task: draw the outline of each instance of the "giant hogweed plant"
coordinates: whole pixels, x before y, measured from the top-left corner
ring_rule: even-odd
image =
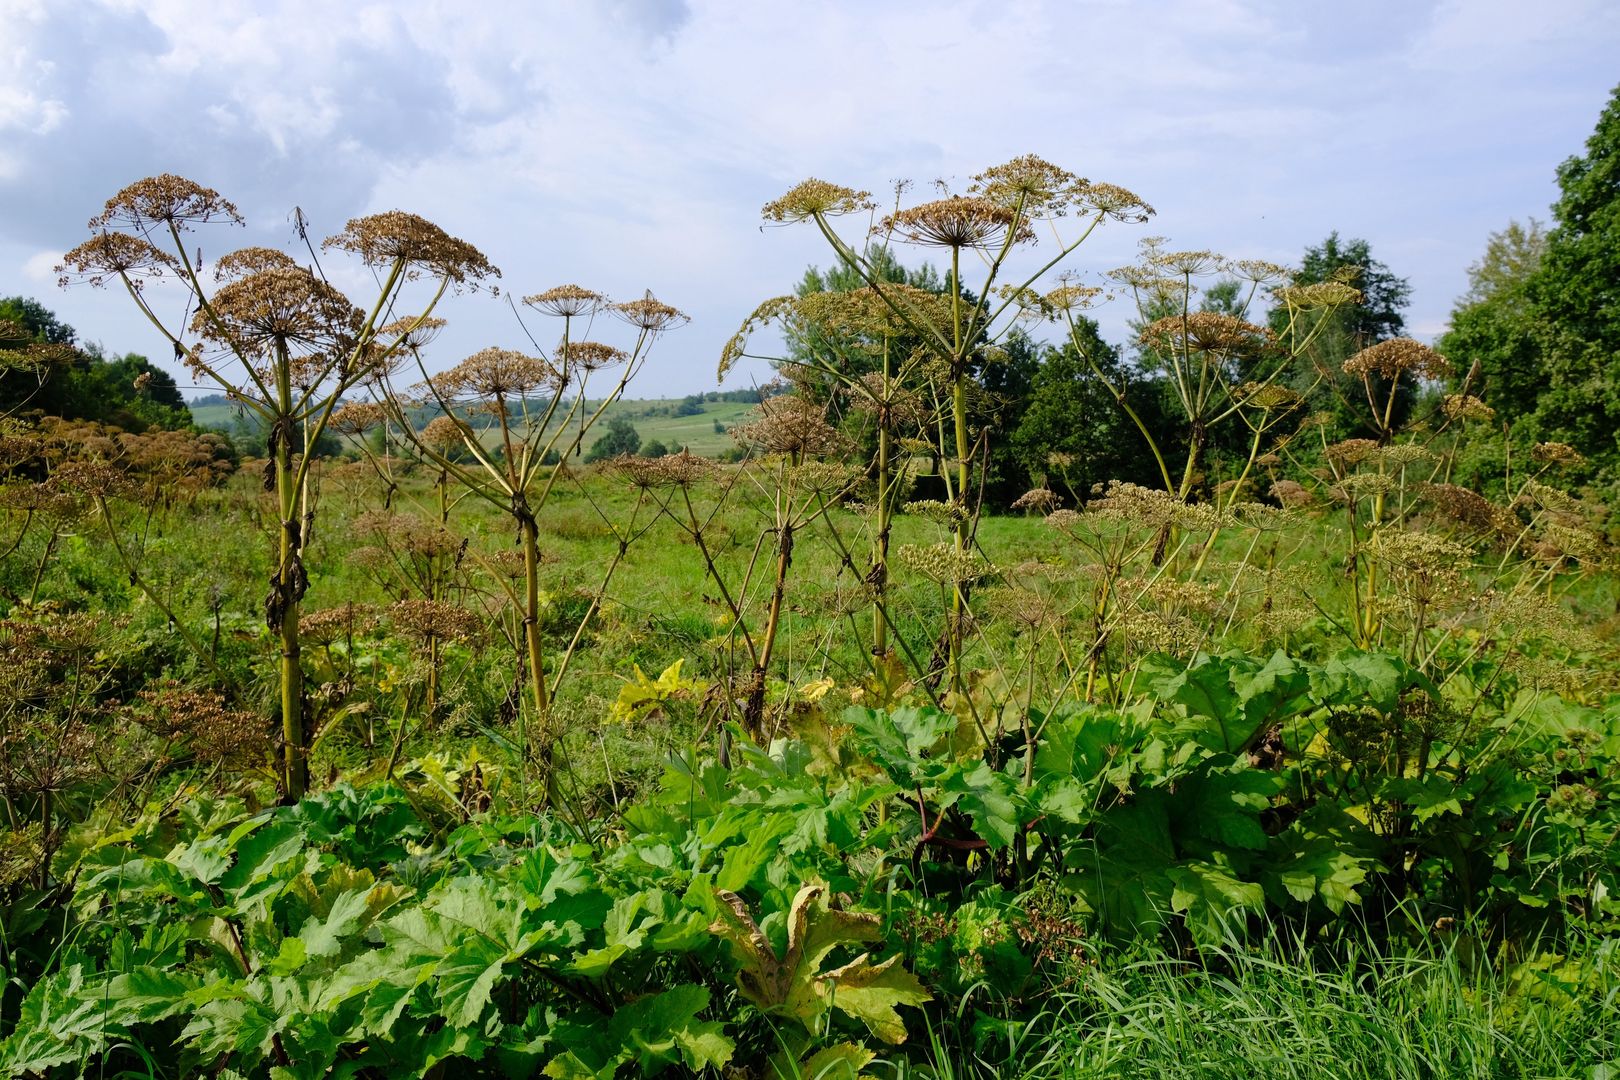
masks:
[[[548,726],[557,686],[585,629],[579,625],[564,656],[548,668],[542,625],[540,518],[556,486],[572,475],[563,462],[576,453],[590,430],[644,365],[657,338],[687,321],[685,314],[651,296],[615,303],[591,290],[568,284],[523,299],[526,306],[562,321],[562,337],[549,354],[536,343],[537,355],[493,347],[474,354],[445,372],[430,375],[421,356],[426,323],[401,327],[401,341],[421,381],[412,388],[397,388],[389,370],[378,370],[370,383],[381,421],[437,470],[438,517],[446,522],[454,502],[470,494],[512,518],[523,563],[522,582],[494,574],[519,616],[520,677],[526,679],[530,709],[537,726],[540,763],[549,772],[555,739]],[[624,525],[608,522],[619,544],[585,620],[597,609],[632,540],[645,530],[633,519]],[[599,314],[628,324],[634,335],[628,349],[583,338]],[[596,399],[587,398],[593,375],[613,371],[611,385]],[[411,414],[425,407],[440,414],[419,431]],[[384,461],[373,458],[386,482],[395,487]]]
[[[289,798],[297,798],[308,788],[307,731],[298,632],[299,612],[308,584],[303,555],[315,522],[308,503],[312,445],[321,437],[344,394],[404,357],[404,333],[383,335],[383,323],[403,304],[408,283],[426,277],[429,287],[415,319],[426,319],[447,291],[478,287],[500,273],[479,251],[422,218],[396,210],[354,220],[322,246],[351,255],[378,275],[378,291],[364,311],[328,281],[311,249],[312,267],[302,266],[283,252],[253,246],[216,258],[208,285],[199,249],[189,246],[185,235],[196,226],[243,223],[237,208],[214,190],[169,173],[134,183],[113,196],[89,225],[95,236],[63,256],[62,283],[119,284],[197,378],[216,386],[265,425],[271,454],[264,481],[277,500],[276,555],[264,606],[266,623],[279,639],[282,787]],[[146,288],[154,281],[178,284],[178,289]],[[159,313],[177,299],[178,316]]]
[[[762,209],[765,220],[777,224],[812,223],[833,249],[841,264],[853,270],[919,341],[932,363],[926,366],[928,393],[944,406],[935,450],[950,466],[945,475],[946,502],[960,510],[951,542],[959,556],[971,551],[980,498],[974,470],[990,433],[972,430],[970,402],[974,369],[986,361],[986,351],[1011,329],[1033,286],[1077,249],[1106,220],[1141,222],[1153,211],[1135,195],[1115,185],[1084,180],[1031,154],[994,167],[974,177],[964,191],[914,205],[898,206],[906,185],[897,187],[897,205],[881,217],[869,193],[809,179]],[[886,280],[872,259],[892,241],[939,249],[948,259],[945,313]],[[951,613],[945,637],[952,688],[961,683],[960,657],[967,616],[968,590],[959,586],[952,590]],[[849,240],[835,227],[834,218],[865,213],[875,246]],[[1029,264],[1015,257],[1049,230],[1053,248]],[[739,342],[722,354],[721,374],[743,352]],[[970,287],[963,276],[976,262],[981,270]],[[1066,234],[1059,228],[1071,214],[1073,226]],[[771,315],[770,303],[757,314]]]

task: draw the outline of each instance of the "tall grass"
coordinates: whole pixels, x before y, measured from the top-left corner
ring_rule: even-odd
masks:
[[[1592,1080],[1620,1077],[1620,953],[1614,940],[1531,963],[1496,966],[1478,961],[1472,939],[1460,936],[1408,946],[1372,943],[1364,938],[1332,957],[1272,941],[1259,949],[1234,946],[1204,956],[1196,966],[1165,952],[1104,953],[1047,1012],[1018,1023],[960,1023],[930,1032],[934,1063],[926,1069],[901,1067],[896,1077],[1016,1077],[1030,1079],[1132,1077],[1256,1080],[1494,1080],[1498,1078],[1576,1078]],[[976,1046],[961,1045],[952,1035],[972,1028]]]

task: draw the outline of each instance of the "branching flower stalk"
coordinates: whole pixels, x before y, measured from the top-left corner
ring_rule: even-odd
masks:
[[[395,390],[386,371],[374,383],[380,405],[421,456],[473,494],[513,518],[524,563],[522,587],[498,577],[522,617],[522,657],[533,717],[543,725],[549,716],[555,688],[547,672],[541,624],[539,518],[558,480],[567,474],[565,462],[646,361],[654,342],[665,332],[688,321],[680,311],[651,297],[619,303],[579,286],[566,285],[523,299],[527,306],[563,321],[563,337],[548,357],[492,347],[476,353],[445,373],[429,375],[417,350],[410,351],[422,381],[410,397]],[[636,330],[630,351],[574,337],[575,324],[603,312],[616,316]],[[612,388],[591,408],[585,395],[593,372],[618,368]],[[407,413],[418,404],[434,405],[441,414],[424,431],[415,431]],[[553,738],[543,731],[537,750],[542,769],[551,770]]]
[[[286,798],[297,799],[308,789],[308,746],[298,634],[299,608],[309,582],[302,561],[314,517],[308,501],[313,448],[345,393],[400,358],[401,341],[380,339],[379,318],[397,306],[406,283],[426,276],[434,284],[418,318],[426,319],[447,290],[477,287],[500,274],[479,251],[419,217],[394,210],[354,220],[323,246],[352,254],[378,274],[382,283],[368,312],[362,312],[315,270],[305,269],[279,250],[248,248],[225,255],[213,266],[217,288],[204,287],[200,259],[189,252],[183,234],[195,225],[216,222],[242,224],[237,208],[215,191],[183,178],[167,174],[134,183],[116,194],[89,224],[95,236],[63,257],[62,284],[80,280],[99,286],[116,277],[139,309],[198,378],[212,382],[266,426],[271,458],[265,479],[277,506],[277,553],[265,605],[266,623],[280,640],[281,782]],[[178,279],[191,320],[172,325],[159,315],[143,286],[155,279]]]
[[[870,233],[883,239],[943,248],[949,252],[948,315],[940,320],[882,278],[867,251],[843,238],[831,224],[831,217],[877,209],[868,193],[808,179],[762,209],[765,220],[776,223],[813,222],[844,265],[852,268],[922,343],[939,365],[938,380],[947,403],[950,422],[938,450],[955,468],[947,483],[950,499],[965,511],[953,532],[958,556],[970,553],[977,507],[969,495],[979,442],[969,432],[969,387],[975,362],[1012,325],[1009,316],[1020,312],[1036,282],[1080,246],[1105,219],[1142,222],[1153,210],[1122,187],[1083,180],[1031,154],[975,175],[966,192],[895,210],[872,225]],[[1052,228],[1057,250],[1014,286],[996,286],[1016,248],[1035,242],[1037,226]],[[960,689],[962,635],[967,613],[967,583],[959,583],[952,591],[946,638],[953,689]],[[964,252],[980,256],[986,267],[975,294],[967,293],[962,278]],[[1066,239],[1057,233],[1056,221],[1073,210],[1081,219],[1077,234]]]

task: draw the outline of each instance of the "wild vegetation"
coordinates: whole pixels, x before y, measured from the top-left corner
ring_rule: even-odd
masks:
[[[1143,239],[1138,260],[1091,284],[1065,274],[1067,261],[1096,230],[1140,227],[1153,212],[1139,196],[1029,156],[922,201],[809,180],[763,207],[764,220],[820,234],[834,262],[744,320],[718,367],[765,355],[781,379],[743,404],[695,396],[661,407],[727,438],[725,455],[643,441],[623,395],[686,317],[653,295],[621,302],[572,284],[525,295],[512,340],[461,358],[435,354],[441,298],[500,277],[479,249],[401,211],[360,218],[299,257],[252,247],[201,266],[191,232],[241,220],[218,192],[170,175],[117,192],[64,263],[63,280],[122,290],[227,406],[257,419],[240,446],[153,405],[107,415],[43,414],[21,390],[92,369],[44,309],[2,308],[0,471],[0,898],[0,1071],[9,1076],[1100,1076],[1599,1076],[1620,1065],[1620,676],[1610,448],[1498,413],[1490,362],[1400,336],[1404,285],[1360,243],[1331,236],[1292,268]],[[1110,347],[1086,312],[1108,298],[1136,309],[1130,348]],[[357,306],[327,278],[333,257],[369,268],[378,290]],[[1614,105],[1569,186],[1612,173]],[[944,269],[904,265],[907,246],[925,248]],[[141,402],[155,377],[122,367]]]

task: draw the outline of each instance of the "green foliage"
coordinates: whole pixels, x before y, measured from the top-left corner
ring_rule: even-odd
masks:
[[[156,427],[174,430],[189,428],[193,420],[172,376],[136,353],[109,360],[98,346],[79,347],[75,343],[77,333],[37,301],[21,297],[0,298],[0,320],[12,321],[29,331],[35,344],[54,347],[46,363],[7,370],[7,365],[0,364],[0,414],[23,410],[69,419],[99,421],[137,432]],[[0,352],[24,343],[0,341]]]
[[[615,416],[604,422],[602,434],[595,438],[585,456],[585,463],[595,463],[623,454],[635,454],[642,444],[641,439],[634,426],[627,417]]]
[[[1368,435],[1362,385],[1342,371],[1343,362],[1360,350],[1381,341],[1402,336],[1405,331],[1403,311],[1409,304],[1412,289],[1407,279],[1396,275],[1385,263],[1373,257],[1369,243],[1363,239],[1342,240],[1335,229],[1321,244],[1307,248],[1293,282],[1302,286],[1338,281],[1351,285],[1362,293],[1359,300],[1319,313],[1308,313],[1294,329],[1300,337],[1312,332],[1316,335],[1307,354],[1309,362],[1294,373],[1295,387],[1302,391],[1310,389],[1309,408],[1332,415],[1336,437]],[[1406,390],[1398,402],[1395,417],[1398,425],[1411,410],[1413,389],[1408,376]],[[1271,329],[1282,334],[1290,318],[1283,308],[1271,311]]]

